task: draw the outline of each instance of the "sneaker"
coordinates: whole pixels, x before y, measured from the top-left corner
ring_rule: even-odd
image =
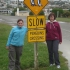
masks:
[[[57,65],[57,68],[61,68],[60,65]]]
[[[53,66],[53,64],[50,64],[50,66]]]
[[[54,64],[50,64],[50,66],[56,65]]]

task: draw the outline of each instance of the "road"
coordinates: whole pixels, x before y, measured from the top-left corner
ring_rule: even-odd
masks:
[[[59,21],[61,28],[62,32],[62,36],[63,40],[62,44],[60,44],[59,49],[62,53],[63,51],[63,55],[68,61],[68,65],[70,69],[70,23],[60,22]],[[0,22],[4,22],[9,24],[13,26],[17,25],[16,24],[16,21],[20,18],[24,20],[24,25],[27,26],[27,19],[26,18],[28,17],[20,17],[14,16],[16,17],[12,16],[4,16],[0,15]]]
[[[26,21],[28,20],[26,18],[28,17],[22,17],[14,16],[16,17],[12,16],[6,16],[0,15],[0,22],[4,22],[9,24],[10,25],[15,26],[17,23],[18,18],[19,19],[23,19],[25,27],[26,25],[27,27]]]
[[[63,41],[59,48],[59,50],[63,52],[63,55],[68,61],[69,70],[70,70],[70,23],[61,22],[60,24],[61,26],[62,31],[62,35]]]

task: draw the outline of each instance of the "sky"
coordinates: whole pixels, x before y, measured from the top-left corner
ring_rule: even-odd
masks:
[[[21,1],[25,1],[23,0],[18,0]],[[60,1],[58,0],[53,0],[56,1]],[[61,0],[64,1],[68,1],[66,0]],[[49,1],[50,0],[48,0],[48,1]],[[69,0],[69,1],[70,1],[70,0]]]
[[[21,1],[25,1],[23,0],[18,0]],[[58,0],[53,0],[56,1],[60,1]],[[68,1],[66,0],[61,0],[64,1]],[[69,0],[69,1],[70,1],[70,0]]]

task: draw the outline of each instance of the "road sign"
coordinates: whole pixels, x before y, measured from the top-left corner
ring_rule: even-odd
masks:
[[[39,30],[29,30],[28,33],[28,42],[40,42],[45,41],[46,35],[46,34],[45,30],[41,30],[43,29]]]
[[[24,4],[36,15],[39,14],[42,9],[48,4],[48,0],[24,0]]]
[[[46,20],[45,16],[28,16],[27,19],[27,24],[28,22],[27,27],[30,28],[45,28]]]

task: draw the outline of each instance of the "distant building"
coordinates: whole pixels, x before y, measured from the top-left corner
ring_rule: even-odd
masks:
[[[19,16],[29,16],[29,12],[27,11],[19,11]],[[15,12],[15,16],[18,16],[17,13],[18,12]]]
[[[10,0],[10,5],[15,8],[16,6],[17,8],[17,5],[18,1],[17,3],[18,0]],[[19,0],[19,5],[19,6],[23,7],[23,0],[21,1]]]
[[[12,12],[12,10],[8,9],[0,9],[0,14],[11,14]]]
[[[4,2],[4,0],[0,0],[0,2]]]

